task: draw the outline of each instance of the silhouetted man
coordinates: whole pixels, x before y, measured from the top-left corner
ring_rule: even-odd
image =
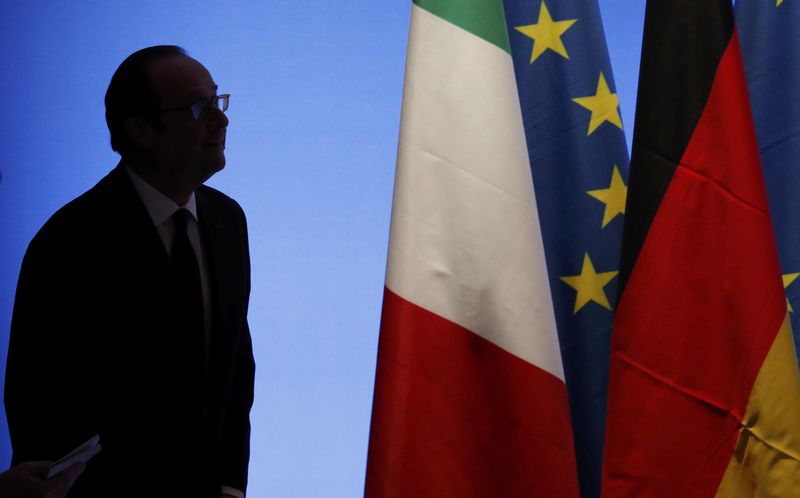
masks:
[[[176,46],[155,46],[134,53],[117,68],[106,94],[106,116],[113,149],[121,155],[121,163],[94,187],[61,209],[48,221],[31,242],[22,264],[12,320],[5,397],[14,463],[29,460],[56,460],[97,433],[103,450],[91,460],[68,496],[108,498],[134,496],[218,497],[222,495],[242,496],[246,488],[250,433],[249,414],[253,399],[254,364],[247,320],[250,274],[245,214],[235,201],[202,183],[224,167],[228,95],[220,94],[207,69]]]

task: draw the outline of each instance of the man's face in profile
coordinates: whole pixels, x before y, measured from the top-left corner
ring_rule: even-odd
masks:
[[[180,179],[188,184],[200,184],[222,169],[225,164],[224,149],[228,120],[222,111],[211,105],[199,119],[194,118],[191,110],[187,109],[160,114],[161,128],[154,151],[154,157],[157,167],[168,171],[169,176]],[[160,109],[172,109],[190,106],[199,101],[207,101],[217,94],[217,86],[204,66],[188,56],[171,56],[154,61],[149,68],[151,80],[157,93],[160,97]]]

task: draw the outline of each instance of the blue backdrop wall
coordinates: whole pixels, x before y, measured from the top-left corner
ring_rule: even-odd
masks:
[[[301,497],[352,497],[362,494],[366,455],[410,8],[410,0],[349,0],[341,2],[290,0],[213,2],[205,0],[119,2],[32,0],[12,6],[5,2],[0,17],[0,94],[5,103],[0,114],[0,388],[4,369],[16,279],[26,246],[43,222],[60,206],[95,184],[119,159],[109,148],[102,98],[112,73],[127,55],[144,46],[167,43],[181,45],[208,67],[223,92],[231,93],[226,169],[208,182],[240,201],[249,218],[253,274],[250,319],[258,368],[253,423],[250,496]],[[644,7],[642,0],[600,0],[628,143],[631,136]],[[0,470],[9,466],[10,451],[4,410],[0,409]]]

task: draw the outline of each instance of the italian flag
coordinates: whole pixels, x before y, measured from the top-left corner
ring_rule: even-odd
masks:
[[[387,270],[365,488],[366,497],[577,497],[578,491],[568,403],[520,107],[501,0],[415,0],[412,11]]]

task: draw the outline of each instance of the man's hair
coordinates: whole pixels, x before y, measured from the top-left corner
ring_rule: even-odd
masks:
[[[112,77],[105,96],[106,120],[110,133],[111,148],[123,157],[136,150],[136,146],[125,130],[124,125],[125,119],[129,117],[140,117],[156,124],[159,108],[159,97],[150,78],[149,71],[150,64],[156,60],[171,56],[187,56],[186,51],[181,47],[173,45],[159,45],[142,49],[128,56],[117,69]]]

